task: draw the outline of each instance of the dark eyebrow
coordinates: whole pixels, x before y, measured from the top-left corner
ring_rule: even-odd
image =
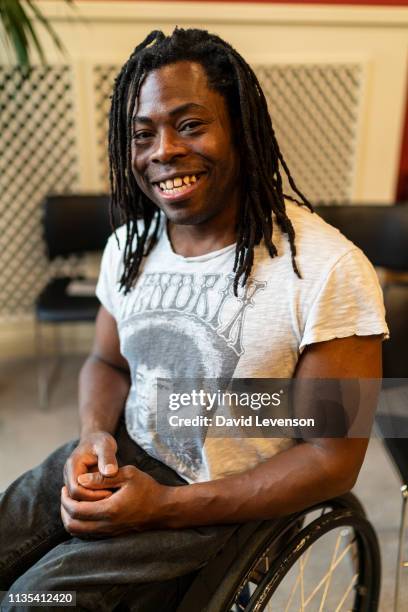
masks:
[[[203,106],[193,102],[189,102],[172,109],[169,113],[170,116],[173,117],[183,113],[187,111],[195,111],[193,110],[199,111],[208,110]],[[132,119],[133,123],[138,123],[153,124],[153,120],[149,117],[145,116],[136,115]]]

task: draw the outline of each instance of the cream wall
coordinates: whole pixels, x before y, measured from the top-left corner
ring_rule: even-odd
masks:
[[[78,2],[76,10],[70,10],[61,2],[47,1],[38,3],[64,42],[68,55],[64,57],[56,51],[46,34],[42,38],[50,63],[71,65],[73,72],[79,181],[79,187],[84,190],[99,190],[102,186],[99,162],[100,154],[96,138],[95,92],[92,83],[94,66],[101,64],[121,65],[136,44],[153,28],[170,32],[175,25],[205,28],[217,33],[233,44],[251,64],[358,64],[361,68],[361,83],[359,91],[358,116],[355,131],[355,156],[351,189],[352,200],[359,202],[393,202],[398,167],[407,78],[408,8],[337,6],[241,4],[185,2]],[[33,323],[31,315],[14,320],[0,320],[0,356],[33,353]],[[67,331],[64,345],[66,350],[82,349],[90,344],[91,328],[81,328]]]

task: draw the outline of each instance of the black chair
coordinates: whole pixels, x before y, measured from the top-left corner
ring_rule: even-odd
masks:
[[[387,268],[391,270],[400,271],[407,270],[408,254],[408,203],[396,205],[325,205],[317,206],[315,210],[323,219],[338,229],[364,252],[374,266]]]
[[[374,265],[396,272],[404,271],[408,273],[408,203],[390,206],[321,206],[316,209],[319,215],[338,229],[364,251]],[[408,282],[387,281],[383,287],[387,321],[390,331],[390,339],[383,344],[383,368],[384,386],[383,393],[398,398],[408,397]],[[383,440],[384,445],[396,468],[401,481],[402,506],[397,559],[397,567],[395,587],[394,610],[399,610],[399,595],[402,571],[407,565],[403,560],[407,513],[408,487],[408,405],[405,404],[405,415],[392,409],[386,413],[378,412],[376,418],[376,428]]]
[[[102,251],[111,232],[109,216],[109,197],[105,195],[86,195],[71,194],[48,196],[43,203],[43,233],[49,261],[53,262],[58,258],[80,257],[87,253]],[[80,295],[82,278],[73,272],[63,276],[54,276],[42,290],[35,302],[36,332],[36,341],[38,364],[39,399],[41,407],[47,407],[51,381],[55,375],[56,367],[52,368],[52,374],[47,373],[44,361],[42,328],[44,324],[52,324],[58,337],[58,325],[68,322],[93,322],[100,304],[94,295]],[[77,281],[77,293],[71,291],[73,281]],[[61,351],[57,351],[58,359]]]

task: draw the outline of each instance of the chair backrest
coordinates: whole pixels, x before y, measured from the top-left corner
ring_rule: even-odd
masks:
[[[404,204],[392,205],[341,205],[319,206],[314,209],[326,221],[337,228],[363,251],[375,266],[388,268],[396,271],[408,270],[408,203]]]
[[[386,312],[386,317],[390,332],[390,339],[383,343],[383,376],[386,378],[404,378],[408,379],[408,283],[390,283],[384,287],[384,300]]]
[[[387,268],[395,271],[408,271],[408,204],[373,206],[364,205],[322,206],[316,207],[316,212],[332,225],[336,227],[348,238],[361,248],[374,265]],[[408,282],[388,282],[384,288],[384,298],[387,322],[390,330],[390,339],[383,344],[383,377],[388,378],[408,378]]]
[[[97,195],[68,194],[64,195],[50,195],[43,201],[43,221],[44,237],[47,247],[48,256],[50,260],[58,256],[67,256],[71,254],[78,254],[103,250],[109,236],[112,232],[109,219],[109,196],[104,194]]]

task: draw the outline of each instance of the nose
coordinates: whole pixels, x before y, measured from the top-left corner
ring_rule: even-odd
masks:
[[[156,163],[170,163],[173,159],[187,155],[187,149],[180,136],[175,129],[165,128],[158,134],[156,142],[158,143],[152,154],[152,161]]]

